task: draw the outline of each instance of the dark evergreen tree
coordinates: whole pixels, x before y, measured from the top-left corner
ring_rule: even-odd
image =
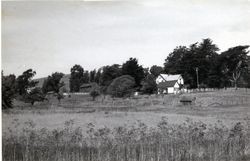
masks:
[[[74,65],[71,69],[70,84],[70,91],[73,92],[79,92],[81,84],[83,83],[82,80],[83,82],[84,69],[79,65]]]
[[[100,84],[101,74],[101,69],[99,69],[96,73],[94,80],[94,82],[97,82],[95,83]]]
[[[141,91],[146,94],[152,94],[156,92],[157,90],[157,85],[155,79],[155,75],[151,74],[149,74],[142,80],[141,84],[142,86]]]
[[[250,47],[246,45],[247,46],[238,46],[231,48],[230,48],[226,51],[221,53],[220,57],[219,55],[220,70],[222,71],[223,77],[223,84],[227,85],[234,84],[235,88],[237,88],[237,82],[240,77],[242,73],[247,72],[248,65],[247,63],[248,59],[247,55],[249,51],[246,50]]]
[[[200,43],[195,43],[190,45],[189,48],[182,46],[177,47],[172,53],[171,52],[165,61],[164,66],[164,68],[165,72],[169,74],[181,74],[185,80],[185,84],[187,84],[192,88],[196,88],[197,86],[197,74],[196,70],[198,70],[198,79],[199,83],[205,85],[203,86],[214,85],[218,86],[218,83],[213,82],[209,82],[209,77],[215,79],[217,78],[216,71],[212,71],[212,70],[216,70],[216,66],[213,65],[216,61],[218,57],[218,53],[216,52],[220,49],[218,49],[217,45],[213,44],[212,40],[210,39],[202,39],[204,40]]]
[[[90,81],[91,82],[95,82],[96,70],[92,70],[94,71],[90,71],[90,79],[89,77]]]
[[[137,88],[138,87],[142,86],[141,85],[141,80],[145,77],[144,70],[142,66],[138,64],[138,60],[135,58],[130,58],[129,60],[125,62],[122,66],[122,74],[124,75],[128,75],[132,76],[135,80]]]
[[[162,74],[164,70],[163,67],[155,65],[153,65],[150,69],[150,73],[156,78],[157,77],[161,74]]]
[[[83,75],[83,77],[81,81],[81,83],[89,83],[90,81],[90,76],[88,71],[85,71]]]

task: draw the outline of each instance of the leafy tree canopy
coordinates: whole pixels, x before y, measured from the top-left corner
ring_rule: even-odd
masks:
[[[250,47],[246,45],[247,46],[238,46],[231,48],[230,48],[226,51],[221,53],[221,54],[219,57],[220,69],[223,75],[224,84],[229,84],[230,79],[234,84],[237,89],[237,82],[239,78],[242,73],[247,73],[248,64],[248,58],[247,54],[250,52],[247,49]]]
[[[125,62],[122,66],[122,74],[124,75],[128,75],[132,76],[135,80],[136,86],[139,87],[141,86],[141,80],[145,77],[144,70],[142,66],[138,64],[138,60],[135,58],[130,58],[129,60]]]
[[[25,73],[24,71],[22,75],[18,76],[17,80],[16,81],[16,87],[19,94],[19,95],[23,95],[27,93],[27,89],[34,87],[38,82],[37,81],[33,81],[32,78],[35,76],[36,72],[31,69],[26,70]]]
[[[64,75],[63,73],[55,72],[54,74],[53,72],[51,76],[47,76],[49,77],[44,81],[42,89],[43,92],[46,93],[50,91],[54,91],[55,93],[59,93],[60,88],[64,86],[64,84],[65,83],[61,82],[61,80]]]
[[[121,66],[117,64],[112,64],[114,65],[108,66],[103,67],[102,72],[100,78],[100,85],[102,86],[106,86],[106,87],[110,85],[113,80],[114,79],[122,75],[122,73]]]
[[[156,78],[157,77],[164,71],[163,67],[155,65],[153,65],[150,69],[150,73]]]
[[[37,87],[36,87],[32,89],[31,90],[31,91],[25,94],[23,98],[24,100],[24,102],[29,103],[31,103],[31,105],[34,105],[35,101],[36,102],[44,101],[45,99],[45,95],[43,93],[41,88]]]
[[[107,90],[108,92],[108,94],[112,95],[114,97],[126,97],[131,95],[134,90],[135,83],[135,79],[132,77],[128,75],[124,75],[122,76],[121,76],[117,78],[115,78],[109,86]]]
[[[151,74],[149,74],[146,76],[147,77],[143,79],[141,85],[142,83],[142,86],[141,91],[146,94],[151,94],[155,93],[157,89],[157,85],[155,79],[155,75]]]
[[[209,39],[203,39],[202,43],[197,43],[191,44],[188,48],[184,46],[180,46],[174,49],[175,50],[171,53],[169,55],[165,61],[164,65],[164,69],[166,73],[171,74],[180,74],[182,75],[184,79],[186,84],[189,84],[191,88],[195,88],[197,87],[196,80],[197,75],[196,74],[196,68],[198,68],[199,72],[199,80],[200,84],[209,84],[209,73],[211,77],[215,72],[210,70],[217,68],[213,68],[215,63],[218,56],[217,52],[219,49],[216,44],[213,44],[212,40],[208,38]]]
[[[84,73],[84,68],[83,70],[82,66],[78,65],[74,65],[71,69],[70,84],[70,91],[73,92],[79,92],[81,84],[83,83]]]
[[[13,100],[15,97],[15,83],[16,79],[15,75],[11,75],[13,74],[7,76],[3,76],[3,72],[2,75],[2,109],[6,109],[14,107],[12,106]]]

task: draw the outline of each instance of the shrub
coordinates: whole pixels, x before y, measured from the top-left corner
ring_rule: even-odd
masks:
[[[100,87],[95,83],[96,84],[92,84],[92,88],[90,92],[90,96],[94,99],[92,100],[95,101],[95,98],[100,95]]]
[[[29,92],[23,96],[23,98],[26,103],[31,103],[32,106],[35,102],[45,101],[43,100],[45,100],[45,96],[42,91],[41,88],[37,87],[33,89]]]
[[[13,100],[15,97],[15,75],[3,76],[2,74],[2,109],[12,108],[12,104]]]
[[[131,95],[134,90],[135,82],[134,78],[128,75],[125,75],[121,76],[113,80],[113,81],[109,86],[107,90],[108,92],[108,94],[112,95],[114,97],[126,97]]]

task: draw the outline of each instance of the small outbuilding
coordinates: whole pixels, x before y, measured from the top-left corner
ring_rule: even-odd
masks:
[[[85,93],[89,93],[90,92],[92,88],[92,84],[90,83],[85,83],[81,85],[80,88],[80,92]]]
[[[94,82],[92,83],[85,83],[80,86],[80,93],[82,93],[86,94],[91,92],[91,90],[95,88],[99,88],[98,84]]]
[[[161,74],[156,78],[156,82],[158,90],[158,94],[162,93],[165,94],[176,94],[180,92],[182,87],[183,87],[184,83],[184,81],[181,75],[180,74],[176,75]]]

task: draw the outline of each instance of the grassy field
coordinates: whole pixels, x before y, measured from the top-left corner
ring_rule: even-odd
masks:
[[[113,99],[109,97],[99,97],[96,101],[92,101],[92,98],[86,95],[73,95],[64,99],[59,103],[56,99],[50,99],[49,102],[38,103],[33,106],[15,101],[15,108],[7,111],[3,111],[2,117],[3,133],[3,155],[6,160],[120,160],[167,160],[181,160],[186,161],[211,160],[236,160],[250,160],[250,130],[249,126],[250,120],[250,90],[242,89],[236,91],[230,89],[210,92],[201,92],[178,95],[151,96],[144,95],[128,99]],[[195,102],[190,105],[182,105],[179,100],[183,97],[195,98]]]

